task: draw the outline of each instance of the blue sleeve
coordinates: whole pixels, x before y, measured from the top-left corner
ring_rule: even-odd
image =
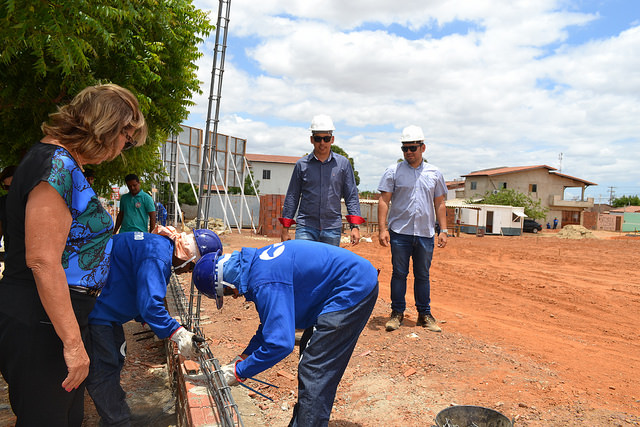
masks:
[[[236,364],[237,375],[244,378],[253,376],[270,368],[290,354],[293,350],[295,345],[295,311],[292,284],[274,283],[268,283],[256,287],[253,300],[260,317],[260,326],[244,352],[250,355],[243,361]]]
[[[293,219],[297,210],[301,194],[300,161],[298,161],[295,166],[292,174],[283,205],[282,217],[285,218]]]
[[[361,216],[360,206],[359,199],[358,191],[353,170],[350,163],[348,159],[346,159],[345,172],[345,179],[344,179],[342,192],[346,207],[349,214],[354,215]]]
[[[137,307],[141,317],[150,327],[159,338],[163,339],[167,337],[180,326],[178,322],[170,316],[165,307],[164,300],[166,294],[167,282],[167,278],[170,272],[170,267],[160,259],[156,258],[147,258],[138,265],[136,277],[136,295]]]

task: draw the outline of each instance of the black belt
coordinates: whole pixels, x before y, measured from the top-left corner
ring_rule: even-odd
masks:
[[[90,288],[79,286],[73,285],[69,285],[69,289],[72,291],[90,296],[95,297],[97,298],[101,293],[102,292],[102,288]]]

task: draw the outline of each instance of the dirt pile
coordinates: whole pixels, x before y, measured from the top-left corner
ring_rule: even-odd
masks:
[[[561,231],[557,233],[557,238],[570,239],[574,239],[597,238],[591,231],[582,226],[578,225],[566,225]]]

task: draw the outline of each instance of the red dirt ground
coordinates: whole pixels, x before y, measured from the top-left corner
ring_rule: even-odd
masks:
[[[435,250],[431,271],[433,315],[441,322],[443,333],[435,333],[416,327],[412,293],[407,296],[407,318],[399,331],[387,332],[383,329],[389,312],[390,251],[377,243],[377,235],[370,236],[374,241],[353,247],[343,244],[381,268],[379,301],[363,333],[338,391],[330,426],[386,426],[433,425],[437,413],[453,404],[479,405],[495,409],[514,421],[517,426],[577,425],[584,426],[615,426],[640,425],[640,384],[637,377],[640,366],[640,238],[616,239],[615,233],[600,233],[597,239],[562,240],[554,232],[516,237],[470,236],[450,237],[446,248]],[[286,425],[296,400],[296,381],[282,375],[296,376],[297,351],[258,378],[279,385],[280,389],[258,388],[275,400],[271,403],[260,396],[246,399],[247,390],[234,387],[234,394],[242,411],[245,425]],[[221,312],[205,300],[205,331],[215,356],[225,364],[244,348],[259,322],[253,306],[241,299],[227,299]],[[278,240],[234,234],[224,236],[225,251],[247,246],[263,246]]]
[[[450,237],[446,248],[435,250],[431,271],[433,315],[441,322],[443,333],[432,333],[416,326],[412,292],[407,295],[408,308],[403,326],[393,333],[383,330],[389,311],[390,251],[377,243],[377,235],[371,235],[372,243],[361,242],[358,246],[341,245],[370,260],[380,271],[380,299],[361,337],[337,393],[330,427],[434,425],[435,414],[452,405],[478,405],[492,408],[515,420],[515,426],[640,426],[640,383],[637,376],[640,365],[640,238],[619,238],[615,233],[597,233],[597,239],[568,240],[547,232],[516,237],[470,236]],[[296,397],[296,369],[298,353],[294,353],[258,378],[280,386],[275,390],[247,380],[249,384],[275,400],[271,402],[240,387],[232,388],[246,426],[287,426]],[[214,355],[224,364],[244,349],[258,324],[258,317],[251,303],[229,297],[219,312],[211,301],[203,299],[202,325]],[[279,240],[252,236],[245,232],[222,236],[225,252],[245,246],[261,247]],[[141,393],[135,387],[145,382],[145,369],[134,370],[137,381],[125,381],[130,395]],[[130,356],[130,360],[145,360],[144,349]],[[88,404],[88,426],[96,419]]]

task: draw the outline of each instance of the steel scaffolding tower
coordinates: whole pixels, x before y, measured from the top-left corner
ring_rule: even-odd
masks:
[[[213,185],[217,188],[215,175],[219,172],[216,160],[219,115],[222,87],[230,8],[231,0],[219,0],[218,18],[216,27],[215,42],[209,100],[201,169],[198,203],[198,212],[196,220],[196,228],[208,228],[209,208]],[[210,117],[215,103],[214,118]],[[213,120],[213,132],[209,131]],[[213,134],[214,142],[210,140]],[[229,156],[224,156],[227,161]],[[226,182],[221,178],[221,182]]]

